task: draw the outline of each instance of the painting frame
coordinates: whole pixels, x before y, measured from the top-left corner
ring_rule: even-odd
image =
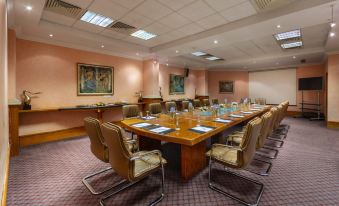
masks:
[[[181,94],[185,94],[185,77],[184,75],[170,74],[169,77],[169,93],[170,95]]]
[[[110,66],[97,65],[91,64],[81,63],[77,63],[77,96],[97,96],[114,95],[114,67]],[[86,78],[92,78],[88,80]],[[86,85],[86,81],[88,82]]]
[[[224,94],[230,94],[234,93],[234,81],[228,80],[221,80],[223,81],[219,81],[219,93]]]

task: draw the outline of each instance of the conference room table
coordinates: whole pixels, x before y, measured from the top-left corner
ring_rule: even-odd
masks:
[[[270,106],[251,107],[245,106],[247,107],[240,107],[236,109],[229,108],[219,109],[223,111],[217,114],[213,114],[209,111],[204,111],[196,110],[192,112],[180,112],[174,117],[168,114],[161,114],[153,117],[133,118],[123,120],[120,122],[122,127],[138,135],[138,138],[140,150],[146,150],[161,149],[161,141],[169,142],[179,144],[181,148],[181,155],[180,159],[181,169],[181,177],[186,181],[205,168],[207,164],[205,155],[207,147],[206,140],[216,135],[222,135],[223,131],[231,127],[250,120],[251,119],[262,114],[270,109]],[[233,114],[237,117],[232,117]]]

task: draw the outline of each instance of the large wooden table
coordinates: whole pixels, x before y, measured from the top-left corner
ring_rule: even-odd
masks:
[[[140,149],[145,150],[159,149],[161,146],[161,141],[164,141],[179,144],[181,147],[181,177],[186,180],[190,178],[206,167],[206,159],[205,155],[206,151],[206,140],[213,136],[221,133],[225,130],[233,126],[249,120],[269,110],[268,106],[259,111],[252,111],[252,114],[241,114],[240,110],[232,112],[232,114],[240,114],[245,116],[241,118],[231,118],[227,116],[231,113],[228,113],[218,116],[220,118],[233,120],[229,123],[223,123],[215,122],[215,117],[209,116],[204,116],[200,115],[200,126],[207,126],[216,127],[213,130],[202,134],[194,132],[188,129],[195,127],[198,123],[198,119],[197,112],[192,113],[184,112],[179,115],[179,130],[174,131],[167,134],[157,134],[141,128],[137,128],[131,125],[138,123],[145,122],[153,124],[159,124],[159,125],[175,129],[175,120],[166,114],[161,114],[155,119],[145,121],[139,118],[128,119],[121,121],[121,126],[131,131],[139,136],[139,143]],[[243,111],[247,111],[243,107]]]

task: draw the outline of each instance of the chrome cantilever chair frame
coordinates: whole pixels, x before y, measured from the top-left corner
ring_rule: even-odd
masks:
[[[244,204],[250,206],[257,206],[263,193],[264,188],[264,184],[260,182],[247,177],[233,172],[229,171],[227,167],[225,165],[225,172],[229,174],[233,175],[245,180],[249,181],[258,185],[260,185],[260,189],[259,193],[256,198],[256,202],[253,204],[247,202],[233,195],[226,192],[212,184],[211,178],[212,168],[212,164],[214,160],[212,158],[212,153],[209,158],[209,172],[208,174],[209,188],[222,194],[227,196]],[[231,146],[225,145],[221,145],[225,147],[229,147]]]
[[[152,151],[146,152],[139,155],[140,156],[135,156],[131,158],[130,159],[131,162],[141,158],[150,154],[158,154],[158,156],[160,160],[162,176],[161,177],[161,194],[153,201],[148,205],[152,206],[155,205],[163,200],[164,196],[165,196],[164,191],[164,181],[165,175],[164,170],[164,166],[162,163],[162,155],[160,151],[158,150],[154,150]],[[145,177],[133,182],[129,182],[129,181],[125,179],[113,185],[111,189],[115,188],[125,183],[128,183],[121,188],[107,195],[100,199],[100,204],[101,206],[105,206],[105,205],[104,201],[109,198],[130,187],[137,183],[146,178],[147,177]]]

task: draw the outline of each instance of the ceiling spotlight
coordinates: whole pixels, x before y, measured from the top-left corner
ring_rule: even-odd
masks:
[[[279,65],[279,62],[276,62],[276,65]]]
[[[168,62],[167,64],[166,62],[166,66],[169,66]]]
[[[335,27],[336,23],[334,21],[334,14],[333,7],[335,6],[331,5],[331,23],[330,24],[331,28]]]
[[[53,34],[49,34],[49,37],[52,38],[53,36]]]
[[[293,56],[293,59],[296,59],[296,56]]]
[[[335,33],[334,32],[330,32],[330,37],[334,37],[335,35]]]
[[[331,28],[335,27],[336,25],[337,24],[333,22],[331,23],[330,24]]]
[[[179,51],[177,50],[174,52],[179,53]]]
[[[214,40],[214,44],[218,44],[218,41],[216,40]]]
[[[104,48],[106,46],[102,45],[101,44],[101,48]]]
[[[278,25],[275,27],[280,28],[281,28],[281,25]]]
[[[137,56],[139,56],[139,53],[136,53]]]
[[[31,11],[32,10],[32,6],[27,6],[24,8],[28,11]]]

